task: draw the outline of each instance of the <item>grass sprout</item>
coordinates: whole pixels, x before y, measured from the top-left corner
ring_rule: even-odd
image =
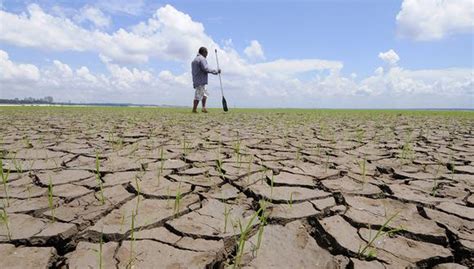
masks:
[[[246,243],[248,239],[251,229],[256,218],[258,218],[259,222],[259,231],[257,237],[257,246],[253,249],[257,251],[262,240],[263,234],[263,228],[267,223],[266,218],[267,220],[268,215],[264,214],[267,207],[267,203],[264,199],[259,202],[260,207],[251,217],[248,223],[244,226],[239,218],[238,223],[237,222],[240,231],[240,235],[237,244],[237,250],[236,255],[234,260],[233,269],[241,267],[242,258],[244,253]]]
[[[94,249],[93,251],[95,251],[97,253],[98,257],[98,267],[99,269],[103,269],[103,243],[104,245],[103,236],[103,229],[99,238],[99,248],[98,250]]]
[[[249,234],[251,230],[252,224],[254,221],[258,216],[258,215],[261,211],[261,209],[258,210],[258,211],[254,213],[248,223],[244,226],[243,227],[242,223],[240,219],[238,221],[238,225],[240,232],[240,236],[238,240],[237,251],[233,266],[234,269],[240,267],[242,258],[243,256],[246,242],[248,239]]]
[[[100,200],[102,205],[105,205],[105,199],[103,189],[103,183],[100,177],[100,165],[99,154],[97,151],[96,155],[96,159],[95,163],[96,169],[96,180],[99,188],[100,194]]]
[[[140,201],[141,190],[140,188],[139,181],[138,177],[135,177],[135,181],[137,193],[137,200],[136,207],[135,211],[137,215],[138,214],[138,210]]]
[[[54,224],[55,220],[55,209],[53,197],[53,186],[52,182],[51,177],[49,177],[48,192],[48,203],[51,213],[52,217],[52,221]]]
[[[364,245],[359,247],[358,254],[359,258],[361,258],[372,259],[376,257],[376,249],[374,246],[374,242],[378,239],[386,235],[393,236],[393,234],[397,232],[402,230],[402,228],[392,228],[388,230],[386,230],[386,229],[391,222],[398,216],[399,212],[397,212],[387,219],[384,224],[380,227],[376,234],[372,237],[370,232],[369,234],[369,238],[367,244]]]
[[[367,180],[366,175],[367,170],[366,165],[367,167],[367,162],[365,158],[361,161],[359,161],[359,165],[363,179],[364,184],[365,184]]]
[[[291,209],[293,205],[293,192],[291,192],[290,195],[289,199],[288,204],[290,207]]]
[[[10,174],[10,170],[9,168],[6,174],[5,174],[3,170],[3,161],[0,157],[0,177],[1,177],[4,190],[6,199],[6,206],[9,206],[9,202],[8,185],[8,179]]]
[[[258,253],[258,251],[260,248],[263,237],[264,228],[267,224],[267,219],[269,215],[270,214],[266,214],[267,205],[267,201],[265,200],[260,200],[259,203],[262,214],[259,216],[259,225],[257,237],[257,243],[255,249],[254,247],[255,255],[254,253],[255,257]]]
[[[7,232],[7,236],[8,240],[11,240],[11,235],[9,223],[9,217],[7,212],[5,208],[2,208],[0,212],[0,221],[5,224],[5,225]]]
[[[133,268],[133,264],[135,260],[134,253],[135,235],[135,222],[136,214],[132,209],[131,222],[131,230],[130,239],[131,237],[130,244],[130,254],[129,261],[126,267],[129,268]]]
[[[224,233],[228,232],[227,231],[227,228],[228,220],[231,209],[228,208],[227,204],[225,204],[224,211]]]
[[[178,187],[176,193],[174,205],[174,210],[175,218],[179,212],[180,205],[182,197],[182,195],[180,189],[180,184],[182,183],[178,183]]]

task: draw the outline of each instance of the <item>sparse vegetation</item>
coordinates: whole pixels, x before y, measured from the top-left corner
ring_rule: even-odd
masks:
[[[0,166],[0,239],[19,248],[36,245],[39,239],[42,246],[56,246],[57,239],[64,235],[64,242],[94,242],[92,255],[88,261],[95,268],[112,266],[138,268],[151,261],[163,267],[171,265],[161,254],[168,253],[175,263],[186,261],[185,267],[209,267],[218,259],[218,266],[241,268],[254,267],[272,255],[290,259],[309,250],[300,248],[306,239],[328,251],[328,247],[316,237],[327,232],[345,249],[340,238],[348,231],[329,230],[335,226],[318,225],[314,222],[344,221],[359,231],[354,233],[361,244],[347,252],[338,250],[337,254],[356,263],[356,259],[398,267],[397,260],[389,257],[400,257],[407,253],[386,244],[416,242],[409,250],[416,256],[423,251],[423,261],[414,264],[402,258],[410,266],[432,265],[441,261],[431,248],[418,249],[432,239],[448,231],[437,226],[447,226],[454,220],[464,223],[472,198],[467,187],[471,168],[472,112],[413,111],[267,110],[232,110],[226,114],[210,109],[211,113],[192,116],[186,109],[67,107],[43,108],[34,107],[8,108],[0,107],[0,120],[6,128],[0,136]],[[466,258],[456,253],[459,239],[449,235],[447,245],[433,244],[439,252],[466,264]],[[74,255],[80,254],[81,248],[58,252],[58,265],[72,265]],[[226,252],[220,251],[217,258],[214,246],[224,241]],[[452,212],[441,202],[454,202],[458,211]],[[61,233],[72,224],[80,231]],[[407,225],[407,232],[397,233],[399,224]],[[288,253],[282,253],[275,247],[284,243]],[[27,231],[39,231],[40,221],[44,231],[30,236]],[[28,137],[34,148],[28,148],[22,137]],[[360,210],[380,217],[365,218]],[[411,220],[427,227],[421,231]],[[381,208],[385,203],[388,212],[384,217]],[[114,254],[114,261],[108,265],[109,254]],[[293,268],[302,267],[296,259]],[[362,180],[368,184],[361,190]],[[420,128],[425,128],[420,138]]]
[[[238,227],[240,232],[240,236],[238,240],[237,249],[236,255],[234,261],[233,268],[239,268],[241,264],[242,258],[244,253],[245,245],[248,239],[248,237],[254,222],[262,210],[261,207],[258,211],[253,214],[247,224],[243,226],[241,220],[239,219],[237,223],[238,223]]]
[[[55,220],[55,209],[53,191],[53,186],[52,182],[51,177],[49,177],[48,192],[48,203],[50,210],[52,218],[52,221],[54,224]]]
[[[9,202],[8,185],[8,181],[10,173],[10,172],[9,168],[6,174],[5,174],[3,170],[3,161],[1,157],[0,159],[0,178],[1,176],[4,192],[5,194],[6,206],[9,206]]]
[[[99,190],[100,198],[102,205],[105,205],[105,198],[103,190],[103,183],[100,174],[100,163],[99,154],[97,151],[96,156],[96,160],[95,164],[96,172],[96,179]]]
[[[174,206],[174,214],[176,217],[178,213],[179,213],[182,196],[180,188],[181,188],[181,184],[179,183],[178,182],[178,187],[176,191]]]
[[[397,212],[388,218],[385,222],[378,230],[376,234],[372,237],[371,233],[369,231],[369,238],[367,242],[368,243],[364,245],[359,247],[358,254],[359,258],[362,258],[371,259],[375,258],[377,254],[376,251],[376,247],[374,246],[374,242],[379,239],[386,235],[391,236],[393,236],[393,234],[402,230],[402,228],[393,228],[387,229],[387,228],[394,219],[398,216],[399,212]]]
[[[7,232],[7,236],[8,240],[11,240],[11,235],[9,221],[9,217],[7,212],[5,208],[3,206],[1,209],[0,216],[0,220],[5,226]]]

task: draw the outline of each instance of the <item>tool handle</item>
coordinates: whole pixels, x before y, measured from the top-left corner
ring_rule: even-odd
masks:
[[[223,93],[222,81],[221,77],[221,73],[220,72],[218,73],[219,77],[221,92],[222,97],[224,96]],[[219,69],[219,63],[218,58],[217,49],[215,49],[215,53],[216,57],[217,68],[219,71],[220,67]]]

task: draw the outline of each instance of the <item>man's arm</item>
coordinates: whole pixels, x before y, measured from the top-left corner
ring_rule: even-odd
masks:
[[[201,67],[201,69],[207,73],[211,73],[215,75],[216,75],[220,72],[217,70],[209,68],[208,64],[206,59],[201,59],[200,63]]]

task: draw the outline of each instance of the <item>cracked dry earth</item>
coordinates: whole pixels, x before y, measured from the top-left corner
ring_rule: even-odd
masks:
[[[448,112],[255,110],[192,115],[187,110],[165,109],[104,108],[0,108],[3,181],[0,190],[2,220],[0,224],[0,258],[2,268],[264,268],[472,268],[474,243],[474,114],[469,112]]]

